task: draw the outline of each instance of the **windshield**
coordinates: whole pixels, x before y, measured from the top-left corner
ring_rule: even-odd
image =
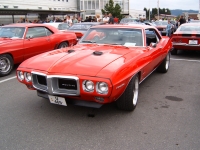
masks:
[[[158,26],[163,26],[168,24],[168,22],[164,21],[159,21],[154,23]]]
[[[93,29],[89,29],[88,31],[85,35],[81,40],[80,43],[89,43],[106,44],[116,45],[131,46],[143,46],[143,41],[142,30],[140,29],[132,29],[114,28],[91,28]]]
[[[186,25],[188,26],[181,26],[176,30],[179,31],[195,31],[200,32],[200,26],[196,25],[190,25],[192,26]]]
[[[69,27],[70,26],[66,23],[61,23],[63,24],[59,24],[58,27],[59,30],[67,30]]]
[[[127,23],[132,22],[136,22],[136,19],[130,18],[124,18],[119,22],[122,23]]]
[[[23,27],[2,27],[0,30],[0,37],[15,38],[22,38],[24,34],[25,28]]]
[[[74,24],[74,25],[69,28],[69,29],[76,30],[87,30],[93,25],[89,24]]]

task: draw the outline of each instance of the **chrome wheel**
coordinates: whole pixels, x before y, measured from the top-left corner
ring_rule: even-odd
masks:
[[[68,44],[66,42],[62,42],[59,46],[58,49],[59,47],[59,49],[68,47]]]
[[[138,98],[139,88],[139,79],[137,75],[135,78],[134,84],[133,95],[133,105],[136,106]]]
[[[0,72],[2,73],[6,73],[10,70],[11,66],[11,64],[10,60],[6,57],[1,57],[0,60]]]
[[[170,54],[168,54],[166,58],[166,60],[165,69],[168,70],[170,61]]]

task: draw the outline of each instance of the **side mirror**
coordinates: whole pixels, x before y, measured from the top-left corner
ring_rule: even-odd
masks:
[[[150,45],[150,47],[156,48],[157,44],[158,43],[155,43],[151,42]]]

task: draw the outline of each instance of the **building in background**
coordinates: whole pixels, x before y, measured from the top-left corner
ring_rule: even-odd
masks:
[[[71,15],[69,16],[79,15],[78,2],[80,0],[32,0],[34,1],[26,0],[0,0],[0,23],[3,24],[8,24],[16,22],[19,18],[26,18],[31,20],[40,18],[38,19],[44,20],[48,17],[53,18],[54,16],[56,17],[58,16],[64,18],[65,15]]]
[[[136,10],[135,7],[136,7],[134,2],[135,1],[131,0],[129,2],[129,9],[128,7],[129,16],[136,19],[146,19],[147,15],[146,17],[146,11],[142,10]]]
[[[99,15],[102,17],[102,14],[101,9],[104,9],[105,5],[110,1],[108,0],[79,0],[79,2],[77,2],[81,5],[79,5],[81,13],[81,17],[84,18],[88,16],[94,16],[98,14]],[[114,2],[114,6],[117,2],[121,7],[122,11],[122,14],[126,15],[130,14],[128,13],[129,11],[129,0],[113,0]]]
[[[34,1],[26,0],[0,0],[0,8],[9,9],[14,9],[37,10],[62,10],[73,11],[77,11],[77,0],[32,0]]]

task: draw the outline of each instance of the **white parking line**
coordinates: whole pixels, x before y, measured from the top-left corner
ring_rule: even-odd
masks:
[[[200,60],[195,60],[183,59],[179,59],[171,58],[171,60],[176,60],[183,61],[196,62],[200,62]]]
[[[12,77],[5,79],[1,81],[0,82],[1,83],[11,80],[16,78],[16,76],[15,76],[13,77]]]

